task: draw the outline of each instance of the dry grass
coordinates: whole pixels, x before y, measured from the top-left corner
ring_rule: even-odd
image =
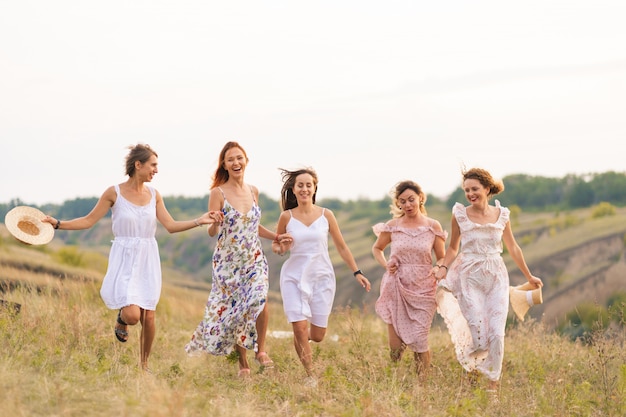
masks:
[[[532,416],[622,416],[626,410],[624,391],[626,383],[622,335],[609,341],[600,349],[571,342],[545,330],[541,323],[530,321],[507,331],[504,372],[499,404],[489,402],[483,380],[473,387],[467,384],[453,353],[447,334],[438,327],[432,329],[433,366],[431,378],[426,384],[420,384],[414,373],[410,354],[396,367],[388,362],[385,326],[372,313],[349,310],[338,311],[332,316],[327,340],[313,347],[320,383],[316,390],[302,387],[303,373],[289,338],[270,338],[268,346],[277,368],[263,372],[256,366],[249,382],[236,378],[237,365],[222,356],[187,357],[183,348],[201,316],[207,293],[166,286],[157,313],[157,334],[151,362],[152,376],[138,370],[138,328],[131,328],[129,343],[118,343],[113,334],[115,313],[105,308],[99,297],[99,283],[95,281],[59,280],[47,283],[47,291],[37,292],[22,288],[4,296],[22,305],[22,311],[15,316],[5,311],[0,313],[1,348],[0,353],[0,415],[15,416],[230,416]],[[279,305],[272,305],[271,330],[290,330]]]

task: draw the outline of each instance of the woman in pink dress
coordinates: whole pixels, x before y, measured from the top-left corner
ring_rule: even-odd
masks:
[[[435,297],[436,281],[432,274],[433,260],[432,253],[439,260],[444,257],[446,233],[439,222],[427,216],[425,206],[426,196],[419,185],[411,181],[402,181],[396,185],[391,206],[393,218],[385,223],[376,224],[373,229],[378,238],[372,248],[372,252],[378,263],[386,269],[382,279],[380,295],[375,305],[376,312],[388,326],[390,353],[392,361],[396,362],[400,360],[406,347],[413,351],[418,374],[423,377],[427,376],[431,360],[428,338],[436,307]],[[388,245],[392,246],[387,260],[384,251]]]
[[[494,205],[488,204],[491,198],[504,190],[503,182],[495,180],[485,169],[473,168],[463,173],[463,188],[469,207],[458,203],[454,204],[451,225],[451,238],[444,258],[433,269],[436,279],[440,281],[437,293],[438,311],[445,321],[453,343],[458,361],[468,373],[480,372],[489,379],[488,391],[496,395],[503,362],[505,329],[509,303],[509,275],[502,256],[503,241],[511,257],[534,289],[543,286],[541,279],[532,275],[526,263],[522,252],[513,235],[509,218],[509,209],[501,206],[497,199]]]

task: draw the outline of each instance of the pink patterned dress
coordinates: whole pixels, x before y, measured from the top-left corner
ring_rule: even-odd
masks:
[[[436,232],[432,227],[422,226],[415,228],[402,227],[400,220],[393,220],[385,224],[380,223],[373,226],[373,231],[377,236],[383,232],[391,233],[390,255],[388,261],[397,263],[398,269],[395,275],[385,271],[381,282],[380,295],[375,305],[375,309],[380,318],[387,324],[392,324],[398,336],[412,351],[420,353],[429,351],[428,337],[436,308],[435,294],[436,290],[436,282],[433,276],[429,276],[433,264],[432,255],[433,245],[436,238],[447,239],[447,232]]]
[[[256,320],[264,308],[269,288],[268,273],[268,264],[262,248],[258,233],[261,211],[255,200],[251,210],[245,214],[239,212],[224,198],[224,219],[218,237],[213,257],[213,278],[211,291],[206,304],[204,316],[185,348],[186,352],[191,355],[202,351],[217,355],[228,355],[233,351],[236,344],[250,350],[257,350],[257,337]]]
[[[499,201],[495,200],[496,207],[500,209],[500,215],[496,223],[476,224],[469,219],[466,212],[466,207],[459,203],[455,204],[452,211],[460,227],[461,247],[459,254],[450,266],[446,278],[440,281],[437,293],[438,312],[444,319],[454,345],[457,359],[466,371],[478,370],[493,381],[499,380],[501,374],[504,350],[505,327],[509,305],[509,275],[501,255],[503,231],[509,219],[510,211],[505,207],[501,207]]]

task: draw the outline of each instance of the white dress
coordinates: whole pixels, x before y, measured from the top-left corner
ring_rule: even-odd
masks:
[[[502,257],[502,234],[508,220],[510,211],[505,207],[501,207],[499,201],[495,199],[495,205],[500,211],[499,217],[495,223],[479,224],[472,222],[467,216],[466,207],[459,203],[455,204],[452,210],[460,228],[461,250],[450,266],[445,279],[440,281],[437,293],[438,312],[444,319],[454,345],[457,359],[467,372],[477,370],[484,374],[492,381],[499,380],[501,374],[504,350],[505,327],[509,305],[509,275]]]
[[[152,187],[148,187],[152,195],[150,202],[143,206],[137,206],[125,199],[120,192],[119,185],[114,185],[117,196],[115,204],[111,207],[112,215],[112,230],[115,237],[110,250],[108,268],[102,283],[100,294],[107,307],[111,309],[117,309],[130,305],[136,305],[147,310],[155,310],[160,297],[162,281],[160,258],[157,242],[155,238],[157,225],[156,212],[156,192]]]
[[[291,215],[286,230],[293,238],[293,244],[289,257],[282,266],[280,276],[280,288],[283,301],[283,308],[289,322],[308,320],[316,326],[326,328],[334,300],[336,285],[335,275],[328,251],[328,239],[329,225],[323,210],[322,215],[309,226],[307,226]]]

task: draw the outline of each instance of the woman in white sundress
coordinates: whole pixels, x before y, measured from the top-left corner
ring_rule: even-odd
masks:
[[[369,291],[372,285],[358,267],[351,252],[343,238],[333,211],[315,204],[318,179],[314,169],[308,168],[292,171],[282,170],[283,185],[281,193],[281,203],[283,211],[278,219],[277,234],[289,233],[293,239],[291,247],[276,242],[272,243],[273,251],[282,255],[289,249],[290,255],[281,267],[280,286],[284,311],[293,328],[294,338],[294,346],[306,373],[304,384],[311,387],[316,386],[317,382],[313,372],[312,353],[309,341],[320,342],[324,339],[334,299],[336,284],[334,270],[328,252],[328,235],[330,235],[340,255],[362,287]]]
[[[438,312],[444,319],[453,342],[458,360],[465,370],[471,374],[476,371],[486,376],[488,380],[488,391],[497,393],[503,362],[505,328],[509,305],[509,274],[502,258],[503,240],[511,257],[531,285],[538,288],[543,285],[541,279],[532,275],[526,263],[521,249],[514,238],[509,219],[509,209],[500,205],[497,199],[494,206],[489,204],[489,199],[504,190],[503,182],[494,180],[488,171],[477,167],[464,172],[462,187],[469,205],[454,204],[451,222],[451,235],[444,259],[433,267],[433,272],[439,281],[437,294]]]
[[[128,326],[141,322],[140,349],[140,365],[143,370],[148,370],[148,361],[155,334],[155,310],[160,297],[162,279],[159,250],[155,237],[158,220],[170,234],[179,232],[217,221],[220,213],[208,212],[193,220],[181,221],[174,220],[166,208],[162,197],[156,189],[146,184],[152,181],[158,170],[158,155],[149,145],[139,144],[131,147],[126,159],[125,167],[128,178],[126,182],[112,186],[106,189],[90,213],[83,217],[70,220],[58,220],[48,215],[44,220],[60,230],[80,230],[90,228],[111,210],[112,214],[112,230],[115,238],[112,242],[107,271],[101,286],[101,296],[107,307],[118,310],[114,333],[119,342],[126,342],[128,338]]]

